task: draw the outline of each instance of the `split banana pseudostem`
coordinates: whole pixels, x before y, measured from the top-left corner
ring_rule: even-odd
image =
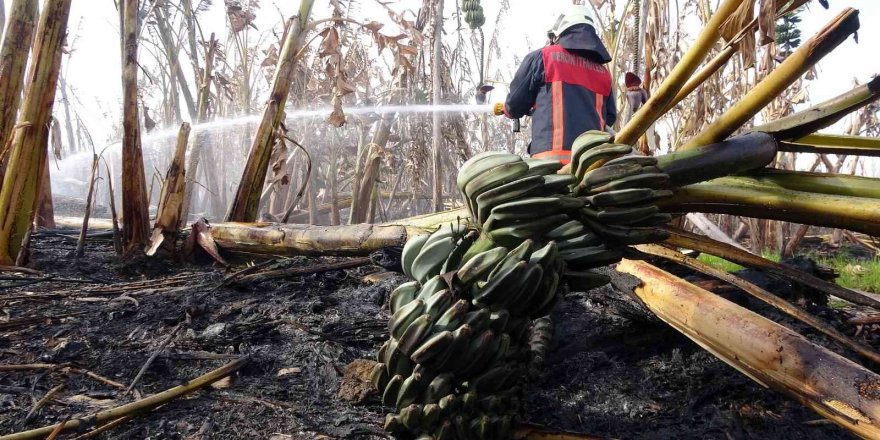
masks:
[[[669,220],[668,215],[658,213],[655,202],[670,195],[667,176],[660,171],[654,158],[636,155],[630,146],[614,144],[606,132],[587,132],[574,143],[571,174],[557,174],[562,165],[555,161],[524,159],[512,154],[493,152],[478,154],[464,164],[456,180],[476,227],[445,225],[432,234],[413,237],[404,246],[401,258],[404,273],[414,281],[402,284],[389,295],[389,339],[379,350],[371,379],[381,395],[384,404],[396,410],[385,418],[385,429],[399,438],[435,440],[509,439],[518,414],[522,413],[526,385],[539,375],[552,337],[551,312],[568,288],[585,291],[607,284],[611,278],[590,270],[617,262],[628,245],[663,241],[665,235],[654,227]],[[462,10],[472,18],[483,12],[478,0],[463,0]]]

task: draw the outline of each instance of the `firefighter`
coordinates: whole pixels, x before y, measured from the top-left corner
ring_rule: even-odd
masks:
[[[612,78],[605,64],[611,61],[611,57],[596,32],[591,14],[587,6],[571,6],[569,10],[558,17],[552,29],[548,32],[549,44],[541,49],[530,53],[526,56],[511,83],[506,102],[495,105],[495,113],[515,119],[530,115],[532,119],[532,138],[527,152],[534,158],[559,160],[565,164],[569,162],[572,143],[582,133],[589,130],[607,130],[615,121],[618,114],[612,90]]]

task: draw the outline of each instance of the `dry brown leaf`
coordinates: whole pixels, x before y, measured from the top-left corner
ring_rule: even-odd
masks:
[[[331,27],[322,32],[324,36],[319,52],[319,57],[325,57],[331,55],[336,55],[340,54],[339,48],[340,48],[339,34],[335,27]]]
[[[775,19],[777,7],[776,0],[761,0],[759,16],[760,42],[761,45],[766,45],[775,41],[776,31],[776,19]]]

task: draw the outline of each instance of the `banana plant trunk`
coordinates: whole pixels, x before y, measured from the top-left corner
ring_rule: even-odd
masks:
[[[202,78],[200,79],[197,114],[197,122],[201,123],[206,121],[207,117],[210,98],[210,87],[213,80],[213,67],[215,55],[218,47],[218,43],[213,32],[207,44],[205,59],[205,66]],[[193,194],[196,184],[195,178],[198,172],[204,145],[207,143],[207,133],[197,133],[195,139],[194,144],[186,168],[189,172],[191,179],[186,185],[185,193],[181,209],[181,222],[185,224],[190,208]],[[220,186],[211,185],[212,190],[219,192],[224,190]],[[205,170],[206,176],[212,174]],[[216,165],[209,162],[212,167]]]
[[[32,0],[15,0],[10,9],[9,22],[0,52],[0,184],[1,186],[9,153],[8,148],[8,141],[11,137],[21,99],[21,94],[25,78],[24,73],[26,68],[35,26],[37,19],[37,2]]]
[[[725,177],[676,189],[669,199],[661,200],[658,204],[663,211],[672,213],[683,212],[697,212],[735,215],[784,221],[850,230],[876,236],[880,235],[880,204],[877,199],[833,194],[820,194],[803,191],[794,191],[746,177]]]
[[[292,19],[279,59],[269,100],[264,110],[261,122],[255,135],[246,164],[227,218],[231,222],[252,222],[257,218],[259,203],[276,134],[284,116],[284,109],[296,71],[295,67],[308,29],[309,18],[314,0],[302,0],[298,17]]]
[[[122,195],[123,239],[126,253],[142,249],[149,239],[149,199],[146,187],[143,157],[140,134],[138,98],[138,58],[139,12],[137,0],[125,0],[121,2],[123,19],[123,136],[122,159]]]
[[[48,126],[52,111],[60,68],[63,44],[67,29],[71,0],[47,0],[37,29],[33,59],[25,81],[27,85],[18,123],[11,136],[7,168],[0,191],[0,265],[11,265],[16,261],[27,233],[33,222],[40,185],[41,169],[47,153]]]
[[[154,225],[149,247],[145,254],[153,256],[161,244],[166,243],[168,247],[172,248],[178,231],[185,188],[185,177],[187,173],[184,165],[187,146],[191,128],[189,123],[182,123],[179,130],[174,157],[167,171],[160,195],[156,218]]]
[[[864,438],[880,438],[880,400],[874,398],[874,391],[880,384],[880,376],[851,361],[809,341],[801,335],[642,261],[623,260],[617,267],[618,271],[631,274],[643,282],[633,293],[660,318],[705,349],[758,383],[786,394],[854,434]]]

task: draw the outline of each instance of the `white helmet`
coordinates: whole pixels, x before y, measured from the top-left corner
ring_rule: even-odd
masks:
[[[565,12],[558,17],[553,27],[548,32],[548,36],[553,37],[558,37],[569,28],[578,24],[588,24],[594,27],[594,24],[591,10],[587,6],[581,5],[571,5]]]

